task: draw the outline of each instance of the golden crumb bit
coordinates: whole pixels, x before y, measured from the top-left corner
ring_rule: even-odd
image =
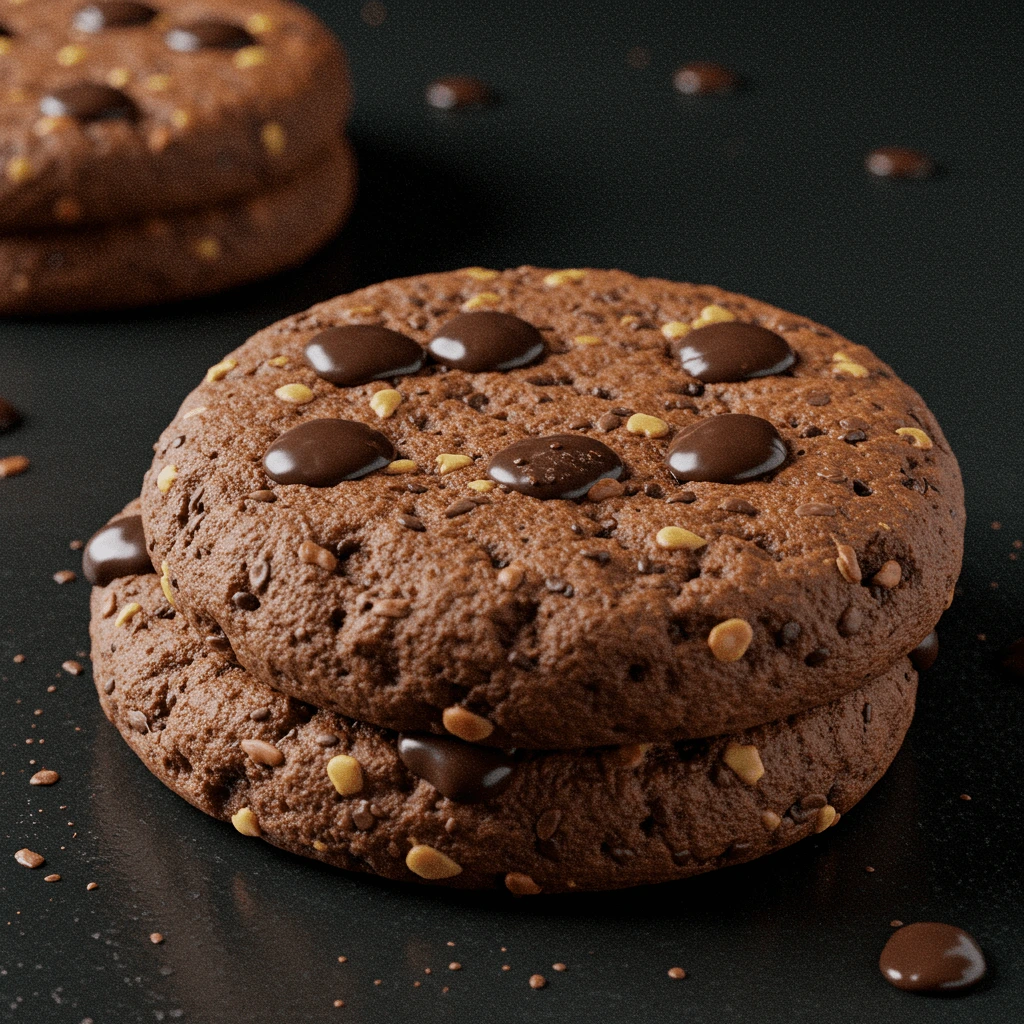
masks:
[[[440,475],[445,475],[473,464],[473,460],[470,456],[459,454],[444,453],[436,456],[435,461]]]
[[[123,627],[142,611],[142,606],[136,602],[131,602],[122,609],[115,620],[115,627]]]
[[[419,468],[417,463],[413,460],[409,459],[399,459],[393,461],[386,466],[384,470],[385,474],[390,475],[401,475],[417,472]]]
[[[176,608],[171,582],[169,562],[163,560],[161,568],[161,576],[160,583],[162,591],[168,603],[172,608]]]
[[[711,304],[703,308],[698,317],[691,326],[695,329],[715,323],[734,321],[736,318],[733,313],[721,306],[715,304]]]
[[[781,817],[775,812],[770,810],[766,810],[762,812],[760,819],[763,826],[769,831],[775,831],[781,824]]]
[[[243,70],[259,66],[265,64],[268,59],[268,52],[264,46],[254,45],[241,48],[234,54],[233,61],[235,67]]]
[[[633,314],[624,314],[618,321],[620,326],[624,327],[628,327],[641,322],[641,318]]]
[[[455,861],[433,847],[425,844],[413,845],[406,857],[406,866],[415,874],[422,878],[429,880],[440,880],[454,877],[461,873],[462,867]]]
[[[838,818],[836,808],[830,805],[825,805],[818,810],[815,820],[814,829],[816,833],[821,833],[835,823]]]
[[[334,554],[327,549],[307,539],[301,543],[298,549],[298,555],[301,562],[305,564],[316,565],[328,572],[333,572],[337,567],[338,561]]]
[[[462,271],[463,275],[473,280],[480,282],[487,282],[495,279],[500,276],[499,272],[495,270],[479,267],[469,267]]]
[[[163,494],[167,494],[176,480],[178,475],[178,467],[173,464],[168,464],[161,469],[157,477],[156,484],[159,491]]]
[[[231,821],[236,830],[241,834],[252,837],[260,837],[261,831],[258,819],[255,813],[247,806],[234,813],[231,817]]]
[[[661,332],[664,337],[669,340],[675,340],[685,336],[692,330],[691,326],[684,322],[676,320],[665,323],[661,328]]]
[[[131,79],[131,70],[122,66],[111,70],[107,75],[107,84],[114,88],[122,89],[130,83]]]
[[[171,122],[174,127],[180,130],[186,129],[191,122],[191,115],[189,111],[183,108],[177,108],[171,114]]]
[[[327,844],[319,840],[314,840],[312,844],[313,849],[318,852],[326,852],[329,848]]]
[[[706,540],[698,535],[684,528],[676,526],[667,526],[658,531],[655,539],[658,545],[667,550],[677,550],[681,549],[696,550],[706,545]]]
[[[755,785],[766,773],[757,747],[753,745],[745,745],[730,741],[723,754],[723,761],[746,785]]]
[[[716,625],[709,634],[707,642],[715,658],[723,662],[731,662],[740,659],[746,652],[753,638],[753,631],[749,622],[740,618],[733,618],[722,622]]]
[[[238,365],[237,360],[230,358],[225,359],[209,368],[205,377],[206,382],[211,383],[219,381]],[[190,414],[195,412],[198,410],[191,410]]]
[[[896,434],[910,438],[914,447],[925,450],[933,448],[933,444],[932,440],[926,432],[918,428],[910,427],[901,427],[896,429]]]
[[[836,563],[840,573],[847,582],[858,585],[862,579],[862,572],[855,549],[847,544],[835,542],[837,552]]]
[[[255,13],[248,18],[246,22],[246,28],[251,34],[258,35],[269,31],[274,27],[272,19],[269,15],[262,13]]]
[[[649,438],[660,438],[666,436],[670,431],[670,425],[659,417],[645,414],[637,413],[629,417],[626,424],[627,431],[634,434],[641,434]]]
[[[487,479],[480,479],[478,480],[470,481],[467,485],[468,488],[476,492],[482,493],[486,493],[495,489],[497,485],[494,481]]]
[[[841,352],[838,352],[833,355],[833,372],[837,374],[845,374],[852,377],[859,378],[865,378],[870,375],[870,371],[866,368]]]
[[[392,389],[385,389],[375,393],[370,400],[370,406],[379,418],[384,419],[390,418],[395,412],[403,401],[403,397],[399,391]]]
[[[279,156],[286,150],[287,140],[285,131],[281,124],[274,122],[269,122],[263,125],[261,132],[261,141],[267,152],[273,156]]]
[[[222,246],[220,240],[213,236],[207,236],[196,241],[193,246],[194,252],[201,258],[208,261],[213,261],[219,259],[222,253]]]
[[[144,82],[144,87],[148,90],[154,92],[164,92],[170,87],[172,80],[170,75],[166,74],[152,74],[147,77]]]
[[[64,67],[72,67],[82,62],[88,54],[84,46],[73,44],[69,44],[60,48],[57,52],[56,57],[57,63]]]
[[[0,37],[0,56],[4,56],[10,52],[12,45],[11,39],[8,37]]]
[[[332,757],[328,762],[326,767],[327,775],[338,794],[342,796],[349,796],[359,793],[363,788],[364,782],[361,764],[353,757],[344,754]]]
[[[532,877],[524,873],[516,872],[511,872],[505,875],[505,885],[509,892],[516,896],[526,896],[539,894],[542,890],[541,886],[536,883]]]
[[[577,284],[583,281],[586,276],[586,271],[579,269],[567,269],[552,272],[545,276],[544,280],[544,284],[549,287],[558,287],[567,284]]]
[[[479,742],[492,734],[495,725],[487,719],[474,713],[463,707],[455,705],[445,709],[442,714],[442,721],[445,728],[448,732],[467,742]]]
[[[351,307],[344,312],[351,316],[375,316],[379,311],[374,307],[370,305],[359,305],[357,306]]]
[[[282,401],[292,404],[299,405],[303,405],[312,401],[315,396],[313,390],[306,385],[299,383],[293,383],[279,386],[274,392],[275,396]]]
[[[484,291],[475,295],[462,304],[461,309],[466,312],[482,308],[496,305],[501,302],[501,298],[497,293]]]
[[[289,360],[286,356],[280,355],[278,356],[272,357],[267,360],[267,365],[277,368],[282,368],[288,365]]]
[[[871,583],[876,586],[886,589],[893,589],[899,585],[902,580],[902,568],[899,562],[892,560],[887,560],[872,578]]]
[[[579,335],[572,338],[575,344],[583,347],[594,346],[603,344],[603,340],[601,337],[594,335]]]
[[[22,183],[32,177],[33,171],[32,165],[28,158],[24,156],[15,156],[7,162],[5,170],[6,177],[13,183]]]

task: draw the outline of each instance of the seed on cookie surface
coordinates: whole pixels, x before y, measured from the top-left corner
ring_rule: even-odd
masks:
[[[494,729],[493,723],[461,706],[454,705],[445,709],[442,714],[442,723],[448,732],[467,742],[473,743],[482,741],[491,735]]]
[[[417,463],[413,460],[409,459],[399,459],[393,461],[386,466],[384,470],[385,474],[390,475],[400,475],[413,473],[417,472],[419,468]]]
[[[231,821],[236,830],[242,834],[251,837],[258,837],[262,834],[259,822],[255,813],[247,806],[240,809],[231,816]]]
[[[494,481],[486,479],[480,479],[478,480],[470,481],[467,485],[468,488],[476,492],[483,493],[487,493],[495,489],[497,485]]]
[[[782,819],[778,814],[770,810],[766,810],[761,813],[760,819],[763,826],[769,831],[775,831],[781,824]]]
[[[207,372],[205,378],[206,382],[213,383],[221,380],[232,370],[238,366],[237,360],[229,357],[210,367]]]
[[[694,533],[681,527],[675,526],[669,526],[661,528],[656,535],[656,543],[661,547],[667,550],[697,550],[706,545],[707,541]]]
[[[222,254],[222,245],[219,239],[213,236],[206,236],[195,241],[193,247],[193,251],[202,259],[209,261],[214,261],[219,259]]]
[[[817,834],[822,832],[834,824],[838,817],[836,810],[832,805],[826,805],[818,809],[815,819],[814,830]]]
[[[463,275],[477,281],[486,282],[493,280],[500,276],[499,272],[495,270],[479,267],[469,267],[462,271]]]
[[[507,590],[514,590],[519,587],[525,578],[525,569],[520,565],[512,564],[501,569],[498,573],[496,578],[498,585]]]
[[[539,894],[542,890],[541,886],[536,883],[530,875],[519,872],[511,872],[505,875],[504,883],[509,892],[516,896],[526,896]]]
[[[473,464],[473,459],[469,456],[462,454],[443,453],[435,457],[435,463],[438,467],[438,471],[440,475],[445,475]]]
[[[357,794],[363,789],[364,781],[361,765],[353,756],[340,754],[331,758],[328,762],[326,768],[327,775],[338,794],[342,796],[349,796]]]
[[[574,344],[585,347],[594,346],[603,344],[603,339],[596,335],[578,335],[573,338]]]
[[[269,767],[277,767],[284,763],[285,757],[282,751],[272,743],[258,739],[244,739],[239,742],[240,747],[255,763]]]
[[[744,745],[730,740],[723,754],[723,761],[746,785],[755,785],[765,773],[764,767],[757,747],[753,745]]]
[[[232,59],[235,66],[240,69],[247,69],[259,66],[265,64],[268,59],[268,52],[265,47],[255,45],[239,49],[234,55]]]
[[[902,568],[899,562],[892,560],[887,560],[873,577],[871,581],[873,585],[879,586],[885,589],[892,589],[898,586],[902,579]]]
[[[305,564],[316,565],[328,572],[334,572],[339,564],[336,556],[329,550],[307,539],[301,543],[298,549],[299,560]]]
[[[163,494],[167,494],[170,490],[177,478],[178,474],[178,467],[173,464],[168,464],[163,467],[158,474],[156,484],[159,491]]]
[[[664,337],[669,340],[676,340],[688,334],[692,329],[690,324],[681,321],[676,320],[665,323],[661,328],[661,332]]]
[[[497,305],[502,301],[501,296],[494,292],[484,291],[473,296],[462,304],[461,308],[463,312],[468,312]]]
[[[370,406],[379,418],[384,419],[390,418],[402,403],[403,397],[399,391],[392,389],[385,389],[375,393],[370,400]]]
[[[586,278],[586,271],[578,269],[566,269],[552,272],[545,276],[544,283],[547,287],[557,287],[568,284],[579,284]]]
[[[131,602],[122,609],[115,620],[115,627],[121,627],[129,622],[142,611],[142,606],[136,602]]]
[[[315,398],[314,392],[307,385],[299,383],[293,383],[279,386],[274,393],[277,398],[290,404],[301,405],[309,403]]]
[[[406,866],[415,874],[427,880],[441,880],[454,877],[461,873],[463,869],[456,861],[429,845],[423,844],[417,844],[410,849],[406,857]]]
[[[736,661],[743,657],[753,639],[753,631],[749,622],[741,618],[733,618],[719,623],[710,631],[707,642],[712,653],[717,660],[724,662]]]
[[[859,584],[862,579],[862,572],[855,549],[851,545],[835,542],[837,553],[836,564],[844,579],[853,584]]]
[[[711,304],[704,307],[697,318],[691,323],[692,328],[697,329],[701,327],[715,323],[722,323],[736,320],[735,315],[727,309],[717,304]]]
[[[918,428],[910,427],[901,427],[896,429],[896,434],[910,439],[915,447],[925,450],[931,449],[934,446],[932,440],[926,432]]]
[[[163,561],[161,567],[161,580],[160,578],[161,589],[168,603],[172,608],[176,608],[171,581],[170,568],[167,561]]]
[[[5,167],[5,172],[6,176],[10,181],[20,184],[30,179],[34,172],[33,166],[30,160],[24,156],[16,156],[9,159]]]
[[[667,422],[658,417],[650,415],[637,413],[629,417],[626,424],[626,428],[630,433],[643,435],[649,438],[660,438],[665,436],[669,433],[671,428]]]

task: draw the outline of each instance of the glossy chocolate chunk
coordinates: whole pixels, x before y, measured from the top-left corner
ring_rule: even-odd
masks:
[[[733,92],[738,88],[742,82],[736,73],[721,65],[703,61],[695,61],[680,67],[673,76],[673,84],[677,91],[687,95],[698,95]]]
[[[505,371],[528,365],[543,355],[545,346],[540,332],[530,324],[511,314],[490,311],[461,313],[446,324],[428,346],[430,352],[440,363],[469,372]]]
[[[624,474],[624,465],[616,452],[601,442],[587,436],[561,434],[519,441],[495,454],[488,463],[487,473],[492,480],[535,498],[573,500],[583,497],[594,484],[603,479],[617,480]]]
[[[398,743],[399,758],[413,774],[427,781],[442,795],[458,802],[481,802],[499,795],[510,784],[514,768],[514,760],[511,754],[503,750],[478,746],[457,739],[427,734],[401,734]]]
[[[102,0],[81,8],[73,17],[73,27],[81,32],[97,33],[108,28],[132,27],[146,25],[156,16],[157,11],[149,5],[128,0]]]
[[[134,103],[126,94],[110,86],[89,82],[83,82],[52,91],[40,100],[40,112],[47,117],[69,117],[84,122],[107,120],[134,120],[138,113]]]
[[[936,662],[939,651],[939,642],[937,632],[933,629],[909,654],[910,659],[916,670],[920,672],[930,669]]]
[[[305,348],[306,359],[320,377],[338,386],[351,387],[379,379],[412,374],[418,372],[424,364],[427,355],[420,346],[403,334],[378,326],[353,325],[332,328],[313,338]]]
[[[985,976],[987,965],[982,951],[973,937],[961,929],[947,924],[922,922],[901,927],[891,935],[883,950],[879,960],[879,968],[887,980],[896,987],[907,991],[930,992],[953,992],[971,987]]]
[[[181,52],[194,52],[206,49],[221,49],[234,50],[255,44],[255,39],[243,28],[235,24],[213,20],[203,20],[170,30],[165,37],[166,44],[170,49]]]
[[[719,383],[734,382],[778,374],[793,366],[796,356],[784,339],[774,332],[757,325],[733,321],[716,323],[690,332],[679,346],[679,359],[684,370],[705,383]]]
[[[491,92],[485,83],[476,78],[468,76],[451,76],[436,80],[427,87],[425,96],[427,104],[435,108],[447,110],[472,106],[484,106],[491,102],[492,97]]]
[[[141,515],[133,515],[119,518],[97,532],[88,542],[83,553],[83,572],[89,582],[96,586],[105,586],[117,579],[127,576],[148,574],[154,571],[147,551]]]
[[[382,468],[395,458],[395,450],[390,440],[381,433],[361,423],[342,419],[313,419],[286,431],[267,451],[264,457],[264,469],[270,478],[279,484],[303,484],[314,487],[330,487],[343,481],[357,479]]]
[[[866,169],[875,176],[893,178],[926,178],[935,173],[935,164],[928,155],[919,151],[903,147],[881,147],[870,152],[865,159]]]
[[[787,451],[785,443],[771,423],[759,417],[746,414],[722,414],[699,420],[676,437],[668,451],[666,461],[673,476],[680,481],[705,481],[734,484],[746,482],[763,476],[780,467],[786,461]]]

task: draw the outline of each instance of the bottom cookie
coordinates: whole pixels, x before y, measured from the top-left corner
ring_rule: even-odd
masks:
[[[230,205],[140,221],[0,237],[0,315],[45,314],[148,305],[206,295],[263,277],[302,262],[331,238],[347,216],[355,196],[356,161],[347,144],[339,143],[319,164],[277,190]]]
[[[709,740],[563,752],[508,753],[432,736],[400,736],[299,703],[265,686],[230,661],[230,651],[212,651],[167,603],[156,575],[128,576],[93,590],[91,631],[95,680],[104,711],[142,761],[161,781],[198,808],[280,848],[338,866],[400,880],[425,880],[465,888],[506,887],[516,894],[609,889],[681,878],[761,856],[833,826],[880,778],[900,747],[914,710],[917,677],[906,659],[844,699],[776,723]]]

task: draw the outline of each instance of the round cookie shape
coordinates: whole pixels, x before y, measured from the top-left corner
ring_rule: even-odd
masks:
[[[422,348],[405,335],[377,326],[350,325],[330,329],[315,337],[305,348],[305,358],[321,378],[339,386],[350,387],[380,379],[412,374],[421,370],[425,362],[425,354]]]
[[[472,766],[416,763],[402,747],[404,737],[302,704],[257,681],[196,634],[165,600],[155,574],[116,581],[93,592],[91,627],[94,679],[104,712],[155,777],[201,810],[235,826],[237,843],[258,836],[272,845],[340,867],[404,881],[477,889],[504,888],[516,895],[610,889],[682,878],[754,859],[835,827],[884,772],[901,744],[913,712],[917,679],[905,660],[840,700],[784,721],[706,741],[518,754],[513,769],[485,794],[477,790],[482,762],[508,767],[508,754],[447,740]]]
[[[553,499],[572,500],[583,497],[600,480],[618,480],[626,470],[619,456],[603,442],[577,435],[560,434],[519,441],[492,456],[487,467],[488,476],[497,483],[524,494],[543,500]]]
[[[790,368],[795,361],[795,355],[781,336],[758,325],[734,321],[727,321],[707,325],[688,334],[679,348],[679,358],[684,370],[704,383],[726,383],[779,374]]]
[[[725,484],[741,484],[764,476],[776,470],[785,462],[788,453],[785,443],[769,421],[757,416],[735,413],[726,413],[697,421],[682,431],[668,450],[667,461],[671,473],[680,482],[707,481]]]
[[[134,27],[148,25],[157,15],[157,10],[150,5],[132,0],[101,0],[80,8],[73,17],[73,27],[81,32],[96,33],[110,29]]]
[[[348,148],[339,144],[317,165],[276,191],[239,202],[171,217],[0,238],[0,315],[55,313],[141,306],[206,295],[272,274],[304,261],[335,234],[350,210],[355,193],[356,164]]]
[[[270,446],[264,457],[263,464],[269,478],[277,484],[303,484],[313,487],[331,487],[344,481],[357,479],[382,468],[393,460],[395,452],[393,445],[383,434],[359,422],[339,419],[317,419],[307,421],[287,431]]]
[[[324,163],[338,144],[352,98],[344,54],[331,33],[313,14],[288,0],[270,0],[255,7],[246,0],[215,0],[198,6],[191,0],[163,0],[158,4],[55,0],[6,6],[1,19],[8,33],[3,40],[4,101],[0,118],[0,232],[8,236],[50,229],[125,222],[220,207],[288,187],[293,179]],[[80,111],[54,100],[73,89],[82,100],[86,88],[93,97]],[[101,103],[97,89],[112,90]]]
[[[544,351],[544,339],[534,326],[511,314],[492,311],[463,313],[445,324],[441,330],[429,343],[429,351],[437,361],[447,366],[468,372],[505,371],[525,366],[537,360]]]
[[[178,608],[199,630],[226,637],[241,665],[262,681],[308,703],[397,731],[470,737],[495,748],[554,749],[711,736],[778,719],[836,699],[911,651],[939,620],[960,569],[964,509],[958,467],[940,428],[920,397],[870,351],[809,320],[713,287],[637,278],[617,271],[517,269],[499,272],[476,268],[382,283],[322,304],[262,331],[214,367],[161,436],[141,497],[154,564],[169,563]],[[471,372],[432,365],[390,383],[339,387],[322,380],[305,361],[305,346],[329,328],[356,324],[397,330],[424,347],[482,294],[491,311],[515,315],[543,334],[543,356],[518,370]],[[313,418],[357,421],[389,438],[396,458],[368,475],[327,487],[273,484],[262,467],[266,450],[286,431]],[[783,336],[798,359],[786,374],[708,386],[686,374],[668,343],[682,328],[731,316]],[[608,447],[625,469],[572,499],[526,494],[487,475],[492,458],[514,445],[560,435]],[[675,479],[666,458],[695,428],[731,418],[754,417],[782,440],[787,459],[768,474],[733,483]],[[247,611],[230,600],[258,569],[258,607]],[[302,394],[301,405],[278,394]]]

